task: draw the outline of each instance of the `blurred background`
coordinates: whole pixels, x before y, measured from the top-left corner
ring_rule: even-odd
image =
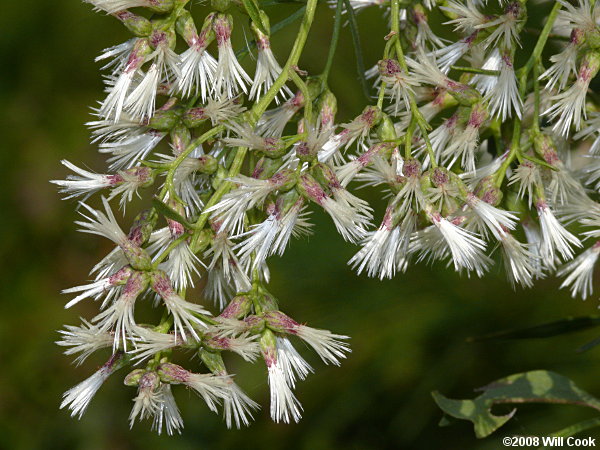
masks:
[[[93,59],[104,48],[129,38],[125,30],[112,18],[93,13],[90,6],[75,0],[3,2],[0,18],[0,120],[2,133],[0,163],[0,231],[2,312],[0,326],[0,449],[226,449],[230,448],[369,449],[392,448],[427,449],[499,449],[501,436],[512,434],[543,435],[594,415],[593,411],[571,406],[524,405],[510,423],[486,440],[476,441],[470,423],[461,422],[449,427],[438,427],[442,415],[429,394],[435,389],[454,399],[475,397],[474,389],[508,374],[536,369],[549,369],[568,376],[590,393],[600,396],[600,350],[576,353],[579,346],[597,337],[595,329],[550,339],[470,342],[468,338],[502,330],[530,326],[566,317],[596,314],[597,300],[583,302],[558,289],[559,282],[553,278],[540,282],[534,290],[512,290],[499,267],[484,279],[462,278],[440,266],[418,266],[390,281],[379,282],[354,274],[345,263],[356,250],[342,241],[327,218],[314,214],[318,232],[310,238],[294,242],[284,258],[273,260],[271,290],[281,301],[281,308],[300,322],[352,336],[352,353],[340,368],[324,366],[304,345],[298,347],[317,371],[296,389],[306,416],[296,425],[276,425],[268,418],[268,390],[265,366],[231,359],[230,367],[249,394],[263,406],[250,428],[228,431],[220,417],[212,414],[198,398],[181,387],[174,392],[186,423],[181,436],[155,436],[147,422],[136,424],[131,432],[127,420],[135,392],[122,385],[122,375],[114,376],[104,385],[81,420],[71,419],[67,411],[58,409],[63,392],[95,371],[108,355],[95,356],[76,368],[54,343],[63,324],[77,324],[79,316],[91,318],[98,304],[84,302],[69,311],[62,308],[67,299],[59,290],[86,282],[89,270],[110,248],[107,242],[76,232],[74,201],[61,201],[50,179],[62,179],[67,173],[58,161],[64,158],[102,172],[105,166],[89,139],[84,123],[90,119],[90,107],[102,97],[101,76]],[[359,87],[349,31],[344,28],[331,77],[331,88],[339,95],[340,119],[345,121],[360,111],[366,101]],[[300,67],[316,75],[322,70],[329,44],[332,11],[321,5]],[[358,15],[366,66],[374,65],[381,50],[386,23],[382,10],[375,8]],[[297,23],[273,37],[273,47],[282,62],[295,34]],[[298,4],[282,4],[268,9],[273,24],[297,11]],[[243,45],[242,25],[235,32],[238,45]],[[198,18],[204,16],[199,5],[194,7]]]

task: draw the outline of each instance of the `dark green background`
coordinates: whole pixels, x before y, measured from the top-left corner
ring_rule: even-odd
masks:
[[[82,421],[71,419],[66,411],[58,409],[62,392],[93,372],[106,355],[91,358],[77,369],[53,342],[63,323],[76,324],[79,316],[92,317],[98,304],[85,302],[66,312],[59,290],[85,282],[90,267],[109,250],[109,243],[76,232],[74,202],[61,200],[48,180],[66,176],[58,160],[65,158],[101,171],[104,166],[94,147],[88,144],[89,107],[101,98],[101,78],[93,58],[104,48],[127,39],[126,31],[112,18],[93,13],[90,6],[75,0],[3,2],[0,17],[0,124],[2,149],[0,156],[0,231],[2,312],[0,318],[0,447],[10,449],[113,449],[165,448],[174,449],[257,448],[353,449],[398,448],[433,449],[500,448],[500,437],[511,433],[543,435],[594,414],[590,411],[570,406],[522,406],[513,420],[489,439],[477,442],[468,422],[440,429],[437,424],[441,416],[429,393],[436,389],[454,398],[474,396],[473,389],[507,374],[540,368],[551,369],[568,376],[593,394],[600,395],[598,349],[579,355],[574,349],[597,336],[594,330],[546,340],[469,343],[465,339],[494,331],[552,321],[568,315],[587,315],[596,313],[597,296],[587,302],[571,299],[554,278],[539,283],[535,290],[511,290],[499,268],[482,280],[462,278],[440,266],[417,266],[392,281],[379,282],[355,275],[345,263],[356,249],[343,242],[327,219],[315,214],[318,232],[309,239],[294,242],[283,259],[272,261],[272,292],[281,299],[283,309],[299,321],[352,336],[352,354],[341,368],[323,366],[308,349],[298,346],[317,370],[296,391],[306,415],[298,425],[275,425],[269,420],[266,372],[262,364],[249,365],[233,358],[230,365],[240,384],[264,406],[250,429],[227,431],[220,417],[210,413],[200,400],[182,388],[175,391],[186,424],[181,437],[154,436],[148,423],[137,424],[130,432],[127,421],[134,390],[121,385],[122,376],[114,376],[96,396]],[[359,90],[349,32],[344,29],[331,78],[332,89],[339,95],[340,119],[347,119],[360,110],[365,101]],[[332,11],[321,6],[300,67],[314,74],[322,70],[329,40]],[[367,67],[375,63],[386,32],[382,11],[377,8],[359,15]],[[293,28],[273,37],[273,46],[281,61],[293,38]],[[295,4],[276,6],[272,24],[298,9]],[[243,43],[240,25],[235,37]],[[196,15],[202,18],[201,6],[195,6]]]

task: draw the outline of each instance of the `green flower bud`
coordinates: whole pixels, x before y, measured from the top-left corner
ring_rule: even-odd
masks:
[[[496,206],[502,201],[503,195],[502,191],[497,187],[495,185],[494,178],[493,176],[489,176],[482,179],[477,186],[474,192],[474,194],[482,200],[491,205]]]
[[[233,298],[219,316],[219,317],[228,318],[239,319],[245,316],[249,313],[251,309],[253,304],[251,299],[248,295],[242,294]]]
[[[388,115],[382,112],[382,117],[381,122],[377,130],[377,136],[379,140],[384,141],[393,141],[397,139],[397,137],[394,125],[392,121]]]
[[[156,13],[162,14],[170,12],[173,8],[174,4],[174,0],[150,0],[148,4],[147,8],[152,11]]]
[[[231,4],[231,0],[211,0],[211,7],[215,10],[221,12],[225,12],[230,8]]]
[[[274,175],[281,165],[282,163],[280,158],[272,158],[262,157],[258,162],[253,171],[252,176],[253,178],[262,179],[267,179]]]
[[[188,146],[191,142],[191,132],[183,123],[179,123],[171,130],[170,134],[172,143],[171,144],[175,153],[177,155],[182,153]]]
[[[204,155],[200,157],[199,156],[198,160],[200,164],[198,171],[205,174],[212,174],[216,172],[218,168],[218,162],[216,158],[210,155]]]
[[[212,373],[220,375],[227,373],[225,365],[221,355],[221,351],[211,351],[205,348],[201,348],[198,353],[201,360]]]
[[[335,117],[337,113],[337,100],[334,94],[327,88],[319,97],[317,104],[317,110],[320,111],[319,116],[322,126],[333,125],[335,121]]]
[[[154,116],[150,120],[148,126],[153,129],[161,131],[169,131],[174,128],[177,123],[179,122],[181,114],[181,110],[170,109],[166,110],[160,109],[155,112]]]
[[[137,387],[141,378],[146,372],[144,369],[135,369],[125,376],[124,380],[124,384],[127,386],[133,387]]]
[[[156,224],[158,217],[154,211],[150,209],[151,210],[145,210],[139,213],[134,220],[129,232],[128,238],[134,245],[141,246],[146,243]]]
[[[128,30],[136,36],[141,37],[145,37],[150,36],[153,30],[153,26],[150,20],[132,13],[126,10],[118,12],[115,15],[125,26]]]

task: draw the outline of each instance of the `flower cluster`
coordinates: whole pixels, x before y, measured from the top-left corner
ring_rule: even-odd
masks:
[[[486,5],[476,0],[414,3],[351,0],[352,9],[380,6],[390,13],[389,30],[382,36],[382,59],[364,75],[373,79],[374,100],[351,121],[336,123],[337,101],[328,84],[328,69],[320,76],[309,76],[297,66],[317,7],[317,0],[308,0],[296,41],[282,66],[272,51],[269,17],[253,0],[241,5],[251,22],[252,42],[236,53],[232,43],[234,23],[229,1],[212,1],[198,25],[186,0],[85,0],[123,23],[134,38],[105,50],[96,60],[104,62],[106,94],[88,125],[100,152],[108,154],[108,173],[94,173],[63,160],[72,175],[55,182],[67,198],[79,198],[80,230],[112,240],[116,247],[91,270],[92,282],[63,291],[75,295],[65,306],[71,307],[86,299],[101,300],[97,316],[61,331],[60,345],[80,363],[97,350],[109,349],[110,358],[94,375],[67,391],[62,405],[80,417],[104,381],[119,368],[130,368],[124,384],[138,389],[129,421],[150,418],[156,431],[177,432],[184,426],[173,393],[179,383],[196,392],[213,412],[222,408],[227,427],[248,425],[259,405],[249,398],[227,370],[222,354],[230,351],[247,361],[264,360],[271,397],[270,413],[275,422],[299,421],[303,408],[294,393],[295,385],[314,370],[293,346],[294,338],[306,342],[326,364],[338,365],[350,350],[345,336],[301,324],[281,311],[279,302],[269,290],[268,257],[283,254],[293,238],[311,233],[310,210],[322,208],[343,239],[359,247],[348,263],[360,274],[389,279],[415,263],[440,261],[460,272],[482,276],[502,259],[510,283],[530,287],[535,280],[556,272],[575,295],[590,296],[594,266],[600,254],[600,240],[575,257],[584,239],[600,239],[600,207],[594,199],[600,186],[600,107],[587,92],[600,67],[600,10],[584,0],[574,5],[561,0],[554,4],[523,67],[514,67],[528,16],[525,1],[504,1]],[[138,213],[128,230],[121,227],[110,203],[116,197],[123,212],[135,195],[156,186],[151,208]],[[352,186],[380,188],[388,202],[379,224],[371,204],[352,193]],[[163,315],[157,325],[138,323],[134,306],[150,298]],[[458,33],[454,43],[436,36],[427,20],[432,9],[448,17],[449,33]],[[173,363],[173,355],[191,352],[200,358],[203,374]],[[565,46],[544,69],[542,51],[555,40]],[[239,63],[240,54],[256,49],[254,77]],[[94,194],[104,191],[101,210],[84,203]],[[343,2],[337,2],[335,34],[341,20]],[[335,54],[335,37],[326,68]],[[580,154],[589,142],[589,155]]]

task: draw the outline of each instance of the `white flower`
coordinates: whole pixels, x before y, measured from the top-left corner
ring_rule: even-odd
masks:
[[[93,108],[93,115],[98,117],[98,120],[94,120],[86,123],[85,125],[92,130],[92,143],[111,141],[116,141],[135,137],[148,131],[147,127],[140,123],[125,112],[122,112],[117,121],[111,120],[103,119],[98,108]]]
[[[518,241],[509,232],[504,232],[499,238],[503,255],[504,264],[507,276],[513,287],[517,283],[530,288],[533,284],[533,278],[542,276],[539,256],[529,250],[528,246]]]
[[[513,42],[520,46],[518,27],[522,19],[520,19],[522,6],[517,2],[512,2],[506,7],[505,14],[499,16],[494,20],[477,25],[475,28],[479,30],[489,28],[496,27],[483,43],[486,48],[492,46],[498,46],[498,41],[501,41],[501,45],[506,50],[513,49]]]
[[[592,138],[594,139],[590,148],[588,152],[592,155],[596,155],[600,154],[600,113],[595,112],[590,114],[590,118],[586,121],[583,129],[574,136],[575,139],[585,139]]]
[[[105,299],[102,304],[104,304],[108,302],[120,292],[120,287],[112,283],[110,277],[100,279],[92,283],[62,290],[62,294],[81,293],[66,304],[64,309],[67,309],[84,299],[89,298],[93,298],[96,300],[105,294]]]
[[[161,399],[158,413],[154,418],[153,427],[158,433],[160,435],[162,431],[163,423],[165,424],[168,436],[174,435],[174,431],[180,432],[180,429],[183,428],[183,420],[178,409],[169,384],[161,384],[159,388]]]
[[[360,188],[371,186],[377,186],[383,184],[393,184],[398,181],[398,177],[402,175],[402,166],[403,160],[398,151],[394,150],[389,162],[376,154],[372,159],[372,164],[368,166],[360,173],[356,174],[356,180],[361,182]],[[344,173],[342,170],[344,166],[337,168],[336,174],[340,180],[340,183],[344,186],[349,183],[348,176],[353,177],[357,169]]]
[[[112,241],[119,246],[124,246],[129,242],[127,237],[118,224],[114,215],[106,198],[103,197],[102,200],[106,213],[95,210],[84,203],[79,203],[90,213],[91,217],[86,216],[84,213],[79,213],[89,222],[77,221],[75,223],[83,228],[78,231],[86,233],[95,234],[106,238]]]
[[[113,74],[121,72],[125,68],[130,54],[134,47],[137,40],[135,37],[125,42],[105,49],[102,52],[99,56],[95,58],[95,62],[106,60],[110,60],[105,65],[101,67],[101,70],[112,68],[112,72]]]
[[[99,116],[106,119],[111,119],[115,122],[119,121],[126,102],[130,93],[132,84],[136,78],[140,75],[141,68],[152,52],[148,39],[138,39],[130,53],[122,72],[117,76],[116,74],[108,78],[108,94],[106,98],[102,103],[98,111]]]
[[[176,88],[185,97],[189,97],[200,92],[202,101],[205,102],[215,81],[215,75],[217,67],[217,61],[210,55],[206,49],[206,43],[198,37],[187,50],[180,55],[180,63],[179,67],[181,75],[177,82]]]
[[[535,271],[536,278],[543,278],[543,271],[547,266],[542,259],[541,251],[542,239],[540,228],[529,218],[525,218],[521,223],[527,242],[529,252],[531,253],[530,262]]]
[[[365,108],[361,114],[349,123],[343,124],[340,126],[344,129],[342,143],[347,150],[354,142],[358,142],[358,146],[359,148],[363,147],[364,142],[368,137],[377,119],[379,111],[374,107],[370,106]],[[336,140],[335,135],[331,139]]]
[[[589,0],[578,0],[578,5],[575,6],[564,0],[557,0],[564,7],[559,11],[557,21],[557,27],[567,28],[569,30],[577,28],[587,32],[594,30],[599,17],[598,16],[598,11],[595,4],[592,6]]]
[[[523,105],[522,100],[520,97],[513,65],[513,61],[508,53],[504,53],[501,57],[499,68],[500,74],[495,84],[486,95],[485,98],[489,105],[491,116],[497,115],[503,121],[512,116],[513,109],[517,117],[521,118]]]
[[[481,116],[479,112],[474,111],[471,115],[466,127],[455,129],[449,144],[445,149],[443,149],[441,155],[445,165],[450,168],[459,160],[462,168],[470,173],[476,171],[475,158],[475,152],[479,143],[479,129],[483,122],[484,117]]]
[[[296,237],[310,233],[311,224],[307,220],[308,214],[301,198],[290,205],[280,205],[276,203],[270,207],[269,215],[261,224],[253,225],[250,230],[235,237],[245,239],[235,246],[233,250],[238,250],[238,256],[241,263],[253,270],[257,268],[265,262],[266,258],[274,254],[282,256],[292,234]],[[250,263],[254,254],[252,265]]]
[[[438,213],[429,213],[430,219],[443,237],[450,250],[455,269],[459,271],[464,268],[470,271],[475,270],[479,276],[487,269],[488,259],[483,252],[485,249],[485,242],[478,237],[473,233],[461,228],[444,218]]]
[[[474,33],[478,27],[486,23],[486,17],[478,8],[476,2],[468,0],[464,4],[454,0],[449,0],[444,6],[440,6],[441,9],[447,12],[451,16],[455,15],[456,18],[443,23],[455,25],[453,30],[468,33]]]
[[[458,121],[458,114],[454,114],[449,118],[447,119],[429,134],[431,144],[436,158],[440,158],[450,142],[453,138],[455,133],[460,132],[460,131],[457,125]]]
[[[585,300],[593,291],[593,278],[594,268],[600,253],[600,245],[597,241],[593,246],[589,248],[572,261],[564,265],[558,270],[557,275],[565,278],[560,288],[570,287],[573,298],[579,295]]]
[[[232,428],[234,421],[237,428],[241,428],[242,425],[249,426],[250,422],[253,418],[252,411],[260,408],[259,405],[244,393],[241,388],[230,379],[226,379],[228,394],[224,399],[223,404],[224,415],[227,427]]]
[[[189,286],[194,287],[194,274],[201,276],[197,265],[204,265],[201,261],[192,251],[187,241],[183,240],[169,252],[168,259],[160,264],[160,268],[165,271],[172,281],[174,286],[177,291],[185,290]],[[149,253],[154,255],[153,260],[163,253],[169,246],[183,234],[183,229],[167,227],[154,231],[151,235],[149,241],[150,245],[146,249]]]
[[[173,184],[176,193],[183,201],[185,205],[185,210],[188,217],[192,217],[200,211],[204,205],[202,200],[199,195],[199,191],[205,190],[209,183],[209,177],[198,172],[203,166],[202,161],[204,153],[203,153],[201,145],[190,153],[179,165],[175,171],[173,178]],[[159,162],[165,164],[170,164],[178,157],[175,155],[165,155],[159,154]]]
[[[385,85],[385,90],[392,104],[393,115],[398,115],[401,109],[410,110],[410,96],[414,94],[413,87],[419,85],[418,80],[410,75],[404,72],[397,61],[390,59],[384,59],[379,62],[379,72],[381,76],[381,80]]]
[[[289,176],[283,173],[279,173],[267,180],[262,180],[249,177],[242,175],[238,175],[229,181],[236,183],[238,187],[225,195],[222,198],[217,204],[205,210],[205,212],[212,213],[212,217],[220,223],[219,231],[228,230],[235,234],[241,234],[243,227],[243,221],[245,213],[252,208],[261,204],[268,195],[283,186],[288,180]]]
[[[153,60],[151,66],[141,80],[127,97],[124,103],[124,108],[135,118],[142,120],[146,120],[150,118],[154,115],[156,96],[159,83],[165,80],[169,80],[177,78],[180,72],[179,65],[179,59],[175,52],[169,48],[168,37],[166,33],[161,31],[154,31],[153,36],[151,38],[156,50],[147,58]]]
[[[242,114],[245,110],[239,98],[237,97],[231,98],[207,99],[206,103],[203,107],[202,110],[205,116],[211,120],[212,125],[228,121]]]
[[[284,129],[287,124],[296,113],[304,104],[304,98],[299,91],[295,96],[281,105],[265,112],[258,121],[256,130],[258,134],[262,136],[279,137],[283,134]]]
[[[353,205],[347,201],[333,198],[326,194],[316,180],[308,175],[304,175],[300,180],[300,184],[302,185],[310,199],[322,207],[330,216],[334,222],[337,230],[345,240],[352,242],[356,242],[362,238],[365,234],[365,230],[370,223],[371,217],[369,211],[364,208],[359,204]]]
[[[231,392],[228,383],[229,376],[217,376],[210,374],[199,374],[188,372],[186,372],[183,383],[195,391],[198,395],[202,397],[207,405],[213,412],[217,412],[217,405],[221,403],[224,399],[230,398]]]
[[[75,326],[65,325],[66,330],[60,330],[62,340],[56,342],[56,344],[65,347],[71,347],[63,352],[67,355],[82,353],[74,360],[77,365],[81,364],[89,355],[102,348],[112,347],[113,342],[113,338],[110,333],[104,332],[94,325],[89,323],[85,319],[81,319],[83,324],[79,327]]]
[[[489,75],[477,74],[471,79],[471,84],[474,84],[477,89],[484,95],[488,94],[491,91],[498,85],[499,80],[499,76]],[[494,49],[485,60],[481,67],[481,69],[492,71],[500,71],[505,64],[503,63],[503,59],[498,48],[494,48]],[[477,47],[479,51],[482,47]]]
[[[187,332],[192,335],[197,342],[201,339],[196,331],[197,326],[206,328],[208,326],[196,315],[201,315],[210,316],[211,314],[200,305],[195,303],[192,303],[184,299],[173,290],[170,279],[164,272],[158,271],[153,273],[152,288],[162,299],[169,312],[173,317],[175,337],[181,336],[182,340],[186,341],[188,337]]]
[[[417,28],[417,33],[414,39],[414,44],[416,48],[426,49],[429,45],[432,48],[439,48],[444,46],[444,42],[439,37],[435,35],[428,23],[427,17],[423,10],[415,8],[412,11],[412,19]]]
[[[270,41],[267,36],[260,33],[260,36],[256,39],[258,52],[257,62],[255,76],[250,91],[249,98],[252,100],[257,100],[267,92],[281,73],[282,69],[275,58],[270,46]],[[284,85],[275,98],[276,103],[279,103],[279,94],[284,99],[291,96],[292,92],[288,87]]]
[[[567,82],[572,74],[575,75],[577,71],[576,62],[578,50],[578,44],[571,42],[563,49],[563,51],[550,57],[550,61],[553,63],[545,72],[540,75],[539,79],[548,79],[548,83],[546,85],[546,90],[552,90],[555,86],[560,90],[564,89]]]
[[[543,112],[543,115],[547,115],[555,123],[552,129],[561,135],[567,136],[570,130],[572,123],[577,131],[581,129],[582,124],[582,120],[587,118],[585,105],[587,90],[592,79],[598,70],[599,65],[596,61],[591,64],[584,60],[581,65],[578,74],[577,80],[569,89],[550,98],[553,102],[552,106]]]
[[[507,234],[507,229],[514,229],[518,220],[516,216],[510,212],[499,209],[482,200],[470,192],[467,196],[466,202],[469,206],[476,214],[479,218],[498,240],[502,240],[503,236]]]
[[[134,399],[134,405],[129,417],[130,424],[130,428],[132,428],[138,416],[140,420],[152,417],[156,420],[160,412],[162,400],[161,392],[159,390],[160,380],[156,372],[146,372],[140,378],[138,386],[138,394]]]
[[[127,340],[133,335],[133,331],[137,326],[135,321],[134,312],[136,297],[129,295],[121,294],[111,305],[92,319],[103,332],[109,332],[113,333],[113,350],[120,348],[127,352]]]
[[[60,406],[61,409],[68,406],[71,411],[71,416],[78,415],[78,418],[81,418],[95,394],[110,375],[119,368],[122,356],[122,353],[115,353],[100,369],[91,376],[77,385],[67,391],[63,395],[63,400]]]
[[[518,184],[518,197],[526,200],[529,206],[531,206],[533,202],[535,189],[542,185],[540,171],[537,165],[525,159],[514,171],[509,180],[509,185]]]
[[[312,369],[306,362],[297,352],[287,338],[275,337],[275,349],[263,350],[263,354],[268,370],[268,379],[270,388],[271,400],[270,411],[272,419],[276,422],[282,421],[286,423],[290,423],[290,419],[298,423],[301,416],[302,406],[292,392],[297,378],[304,379]]]
[[[282,367],[277,361],[271,362],[267,361],[268,373],[268,380],[270,391],[270,414],[272,419],[278,423],[282,421],[289,424],[291,420],[298,422],[301,417],[302,406],[294,394],[291,388],[287,383],[285,374]]]
[[[564,260],[572,259],[573,253],[571,246],[581,247],[581,243],[579,239],[564,228],[558,221],[548,206],[544,201],[538,201],[536,206],[541,227],[542,238],[540,250],[543,261],[550,268],[554,267],[557,252],[561,254]]]
[[[90,272],[90,274],[95,274],[95,280],[98,281],[109,276],[121,268],[127,265],[129,262],[122,249],[117,246],[99,262],[94,266]]]
[[[110,153],[113,155],[108,159],[110,171],[123,168],[130,168],[135,165],[141,160],[145,159],[148,155],[162,140],[166,136],[166,132],[161,132],[154,130],[150,130],[141,134],[136,134],[103,142],[99,146],[99,153]]]
[[[84,200],[97,191],[113,185],[114,178],[108,175],[93,173],[80,168],[66,160],[61,160],[62,164],[78,175],[68,175],[66,180],[53,180],[50,182],[61,187],[60,192],[67,194],[63,199],[68,199],[79,196],[84,196]]]
[[[96,10],[100,10],[105,12],[111,14],[131,8],[150,6],[151,2],[147,0],[83,0],[88,3],[92,4]]]
[[[249,290],[251,286],[250,280],[243,270],[239,261],[233,250],[233,245],[226,232],[217,232],[213,239],[212,246],[205,252],[205,256],[212,259],[207,270],[209,274],[205,291],[205,295],[216,302],[223,309],[229,299],[229,295],[238,292],[244,292]]]
[[[147,359],[155,354],[178,346],[184,343],[183,341],[171,333],[161,333],[145,327],[138,326],[133,330],[134,334],[131,340],[134,342],[134,348],[130,353],[134,355],[134,359],[139,360]]]
[[[380,279],[387,278],[392,278],[395,274],[396,270],[403,270],[406,268],[405,259],[406,254],[411,232],[414,227],[409,227],[409,231],[403,233],[401,228],[390,223],[389,213],[387,211],[384,219],[378,230],[368,233],[362,244],[363,246],[348,262],[359,274],[366,269],[368,276],[372,277],[379,276]],[[410,221],[407,217],[404,222],[414,224],[414,220]]]
[[[434,51],[429,54],[434,58],[441,71],[444,73],[448,73],[451,67],[471,49],[474,40],[472,36],[469,36],[461,40],[450,44]]]
[[[418,61],[406,56],[406,62],[409,67],[414,72],[413,76],[420,81],[431,85],[443,87],[448,87],[449,83],[449,79],[439,68],[435,60],[428,55],[422,52],[418,52]]]
[[[161,383],[159,378],[156,372],[147,372],[143,374],[138,383],[138,394],[134,399],[134,404],[129,418],[131,429],[138,416],[140,420],[148,418],[153,418],[152,429],[157,431],[160,436],[164,421],[168,435],[172,435],[174,431],[179,431],[183,426],[183,421],[173,395],[169,384]]]
[[[215,73],[215,82],[213,86],[213,93],[218,97],[224,95],[230,98],[235,97],[240,90],[247,94],[247,89],[246,85],[253,82],[238,62],[232,47],[230,38],[232,30],[232,25],[229,20],[225,15],[218,15],[214,20],[213,27],[216,37],[218,48],[218,62]]]

